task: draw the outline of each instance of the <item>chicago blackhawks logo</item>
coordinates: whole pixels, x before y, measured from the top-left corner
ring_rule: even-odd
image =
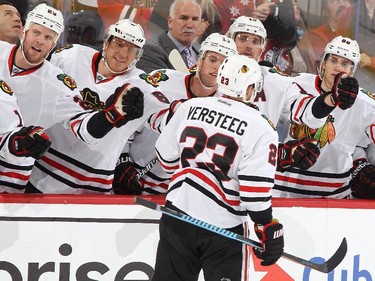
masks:
[[[300,139],[305,137],[314,138],[318,141],[318,144],[320,148],[324,147],[327,143],[331,143],[334,139],[336,135],[334,124],[334,117],[331,115],[329,115],[326,120],[325,124],[321,127],[317,129],[312,129],[305,125],[300,125],[293,123],[292,123],[290,127],[289,134],[292,138],[296,139]]]
[[[167,71],[163,70],[159,70],[161,71],[152,72],[154,73],[148,74],[144,73],[139,76],[142,80],[144,80],[149,84],[155,87],[159,86],[159,82],[162,81],[166,81],[170,78],[164,73]]]
[[[2,80],[0,80],[0,84],[1,90],[7,94],[12,95],[13,95],[13,92],[9,85],[4,81]]]
[[[60,74],[58,75],[57,76],[58,80],[63,81],[64,85],[68,87],[69,89],[73,91],[76,87],[77,89],[77,85],[73,78],[65,74]]]
[[[270,74],[271,73],[275,73],[278,74],[282,76],[290,76],[284,72],[277,67],[278,66],[273,66],[273,67],[269,69]]]
[[[375,93],[373,93],[364,89],[361,89],[361,91],[371,98],[375,100]]]
[[[73,48],[73,45],[72,44],[68,44],[55,50],[55,53],[59,53],[63,51],[64,50]]]
[[[105,105],[100,99],[99,94],[89,89],[90,88],[85,88],[79,93],[81,94],[81,98],[77,97],[74,97],[74,101],[78,103],[83,109],[88,110],[94,110],[92,109],[98,110],[103,109]]]

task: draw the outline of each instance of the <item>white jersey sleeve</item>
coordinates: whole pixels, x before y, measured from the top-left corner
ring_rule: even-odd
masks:
[[[155,146],[161,165],[165,170],[173,173],[167,197],[175,206],[194,217],[225,228],[232,227],[247,220],[247,211],[258,212],[264,211],[271,207],[271,190],[274,180],[277,150],[277,134],[268,119],[259,112],[240,102],[222,98],[207,97],[191,99],[182,104],[160,135]]]

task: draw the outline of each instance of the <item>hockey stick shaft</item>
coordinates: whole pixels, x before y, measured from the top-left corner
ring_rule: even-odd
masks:
[[[151,170],[158,161],[158,158],[155,156],[144,168],[140,170],[138,174],[137,174],[135,178],[137,179],[135,180],[138,180],[142,178],[147,172]]]
[[[215,226],[182,213],[141,198],[136,196],[135,201],[136,203],[148,208],[159,211],[167,215],[213,232],[223,236],[257,248],[262,249],[262,245],[258,242],[243,236],[222,228]],[[344,258],[346,254],[347,250],[347,245],[346,238],[343,239],[339,247],[331,258],[324,263],[320,264],[312,262],[296,256],[284,252],[282,257],[290,260],[294,262],[324,273],[328,273],[338,266]]]
[[[173,49],[169,54],[169,55],[168,59],[175,69],[176,70],[181,71],[179,72],[189,73],[189,71],[181,55],[177,49]]]

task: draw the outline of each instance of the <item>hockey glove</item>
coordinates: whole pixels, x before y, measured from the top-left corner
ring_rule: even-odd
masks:
[[[331,101],[335,106],[339,106],[341,109],[345,110],[351,107],[354,103],[356,99],[358,94],[359,86],[358,82],[355,78],[351,77],[346,77],[346,75],[343,71],[335,76],[334,83],[332,90]]]
[[[131,88],[130,84],[126,84],[121,87],[118,87],[115,91],[106,101],[105,107],[104,111],[108,121],[115,127],[120,127],[126,124],[128,121],[139,118],[143,115],[144,105],[143,94],[140,89],[135,87]]]
[[[138,172],[135,168],[133,163],[128,155],[129,154],[122,154],[120,158],[120,163],[116,167],[112,186],[115,194],[132,195],[139,195],[142,193],[143,187],[142,183],[136,179]]]
[[[27,127],[24,127],[20,130],[10,136],[9,141],[9,151],[14,155],[21,157],[31,157],[35,159],[40,159],[45,152],[49,149],[51,143],[47,134],[43,132],[43,127],[38,127],[31,126]]]
[[[254,253],[258,258],[262,260],[261,265],[266,266],[272,265],[272,264],[276,263],[283,253],[284,244],[283,229],[283,225],[279,223],[277,219],[273,219],[271,222],[266,225],[255,224],[254,227],[255,232],[262,245],[262,249],[253,248]]]
[[[350,182],[351,187],[353,196],[364,199],[375,199],[375,166],[368,162],[366,159],[362,158],[363,159],[358,159],[353,162],[353,167],[354,169],[352,173],[352,179]]]
[[[303,139],[287,141],[285,144],[281,143],[279,144],[278,153],[278,161],[279,171],[292,166],[297,167],[303,170],[307,170],[315,164],[320,154],[320,149],[315,143],[317,139],[309,138],[301,138]]]

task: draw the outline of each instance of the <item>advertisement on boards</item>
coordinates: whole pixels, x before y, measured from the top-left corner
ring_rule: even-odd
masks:
[[[151,279],[155,259],[158,240],[158,221],[161,213],[136,205],[128,204],[50,204],[36,203],[32,204],[0,203],[0,227],[1,231],[0,248],[0,281],[7,281],[145,281]],[[328,274],[317,272],[282,257],[275,266],[262,267],[259,260],[251,256],[250,280],[272,281],[277,280],[287,281],[291,280],[306,281],[375,281],[375,248],[372,237],[375,227],[371,225],[375,220],[375,209],[300,207],[275,207],[273,215],[283,223],[285,232],[285,252],[318,263],[323,262],[333,255],[345,236],[348,243],[348,252],[340,265]],[[257,240],[253,232],[250,239]],[[199,281],[205,280],[201,274]]]

